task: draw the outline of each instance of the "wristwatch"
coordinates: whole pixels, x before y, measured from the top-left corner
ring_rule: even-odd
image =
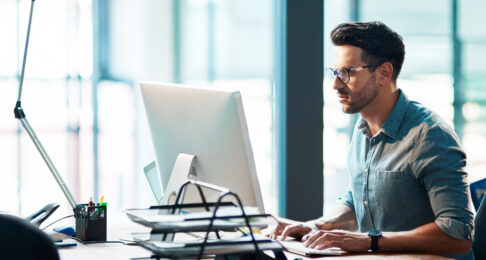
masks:
[[[375,252],[379,250],[378,243],[379,238],[382,237],[382,233],[381,232],[377,230],[372,230],[374,231],[368,231],[368,235],[371,239],[371,249],[374,253]]]

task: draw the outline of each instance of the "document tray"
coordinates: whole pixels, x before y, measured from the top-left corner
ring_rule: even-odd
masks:
[[[192,231],[190,232],[208,231],[209,224],[213,219],[213,223],[210,231],[219,230],[234,230],[245,225],[245,218],[241,215],[230,212],[227,214],[220,214],[213,218],[212,216],[212,212],[204,212],[192,213],[181,215],[169,215],[159,214],[159,209],[131,209],[126,211],[127,216],[133,221],[151,228],[153,233],[182,232]],[[250,214],[245,216],[247,217],[252,228],[266,228],[268,224],[277,221],[269,214]]]
[[[156,241],[139,241],[138,243],[143,247],[153,252],[157,257],[178,258],[198,257],[201,247],[205,242],[193,243],[180,243]],[[204,252],[203,256],[208,256],[239,253],[248,253],[255,252],[255,247],[250,235],[228,240],[219,240],[207,241],[204,246]],[[279,251],[283,250],[283,246],[279,242],[271,240],[262,236],[255,235],[256,242],[258,245],[259,250],[274,250]]]

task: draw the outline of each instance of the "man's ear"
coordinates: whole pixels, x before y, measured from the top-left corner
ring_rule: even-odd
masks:
[[[389,62],[385,62],[377,68],[378,79],[380,83],[387,84],[392,80],[393,70],[393,65]]]

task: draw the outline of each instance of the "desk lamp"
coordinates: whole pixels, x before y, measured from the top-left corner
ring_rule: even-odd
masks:
[[[33,12],[34,4],[35,0],[32,0],[31,4],[29,20],[27,33],[22,67],[21,76],[19,84],[18,98],[14,110],[15,118],[19,119],[23,127],[26,131],[32,140],[37,149],[40,153],[42,157],[67,199],[74,211],[77,204],[73,196],[60,175],[41,143],[34,131],[27,120],[24,112],[21,106],[21,100],[22,88],[23,84],[27,53]]]

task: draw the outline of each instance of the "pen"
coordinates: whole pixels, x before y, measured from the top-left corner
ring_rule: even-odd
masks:
[[[94,214],[95,212],[93,208],[89,208],[89,207],[93,207],[94,205],[94,203],[92,197],[90,197],[88,205],[88,214],[91,220],[92,219],[94,218]]]
[[[101,216],[103,219],[104,215],[104,211],[103,208],[101,208],[104,204],[106,207],[106,203],[102,202],[104,201],[104,197],[102,194],[99,204],[96,206],[100,206],[100,208],[97,208],[96,213],[97,217],[95,218],[97,218]]]
[[[103,208],[100,208],[101,212],[101,218],[104,218],[105,216],[104,212],[105,214],[105,212]],[[99,204],[101,205],[100,206],[104,207],[103,206],[106,208],[107,206],[107,202],[103,202]]]

